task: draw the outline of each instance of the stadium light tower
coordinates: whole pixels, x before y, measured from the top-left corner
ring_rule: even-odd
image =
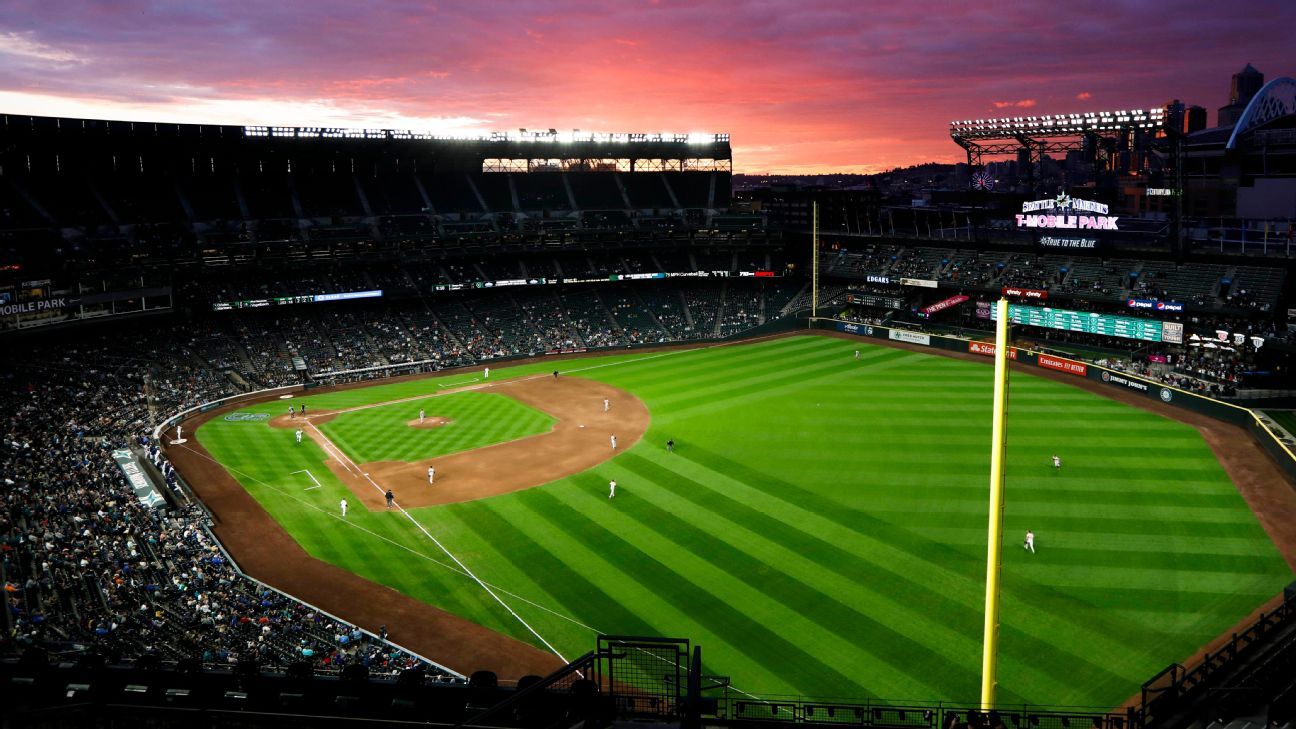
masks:
[[[1002,297],[996,304],[997,314],[993,401],[988,533],[981,703],[985,712],[994,709],[997,678],[1000,599],[999,585],[1001,570],[1003,531],[1005,433],[1008,392],[1009,322],[1008,300]]]

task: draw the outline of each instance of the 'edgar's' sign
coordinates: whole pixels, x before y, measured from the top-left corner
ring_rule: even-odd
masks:
[[[1052,199],[1023,202],[1022,213],[1015,216],[1017,227],[1036,228],[1064,229],[1118,230],[1117,217],[1108,215],[1109,207],[1105,204],[1073,198],[1063,193]]]

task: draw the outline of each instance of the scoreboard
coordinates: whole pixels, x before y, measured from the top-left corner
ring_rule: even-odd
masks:
[[[1083,312],[1061,309],[1009,304],[1009,320],[1015,324],[1095,334],[1153,342],[1163,342],[1182,343],[1182,325],[1178,323],[1089,312]],[[997,307],[991,307],[991,319],[997,319]]]

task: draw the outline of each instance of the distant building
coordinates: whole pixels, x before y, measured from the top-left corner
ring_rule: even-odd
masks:
[[[1264,85],[1264,75],[1249,63],[1241,71],[1233,75],[1229,100],[1229,104],[1219,108],[1217,118],[1217,126],[1221,127],[1234,125],[1242,113],[1246,106]]]

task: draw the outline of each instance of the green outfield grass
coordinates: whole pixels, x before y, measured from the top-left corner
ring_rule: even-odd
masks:
[[[512,440],[549,431],[556,419],[505,396],[477,390],[409,400],[365,409],[343,413],[319,428],[356,463],[379,461],[416,461]],[[450,420],[448,424],[428,429],[409,427],[408,422],[416,419],[421,408],[427,417],[442,417]]]
[[[736,346],[570,360],[559,368],[629,390],[648,404],[653,422],[645,440],[595,469],[534,489],[476,502],[414,510],[411,515],[486,582],[541,636],[570,659],[592,648],[596,632],[687,637],[703,646],[707,672],[732,676],[735,687],[757,694],[959,700],[978,698],[982,623],[991,368],[985,365],[826,337],[804,336]],[[1002,702],[1110,707],[1137,693],[1141,683],[1169,663],[1185,658],[1281,589],[1293,576],[1195,429],[1050,380],[1014,373],[1009,432],[1000,694]],[[423,532],[400,512],[355,512],[343,523],[335,509],[345,490],[323,466],[323,452],[263,423],[216,420],[201,427],[196,436],[309,551],[320,558],[535,645],[541,643],[474,581],[459,573]],[[338,408],[434,393],[460,375],[299,398],[314,408]],[[406,433],[407,407],[393,425],[373,424],[379,441]],[[551,363],[495,370],[493,377],[536,375],[554,368]],[[1038,554],[1027,554],[1020,542],[1028,527],[1037,534]],[[276,403],[247,409],[277,414],[286,406]],[[609,478],[619,481],[617,498],[606,497]],[[1053,452],[1064,460],[1062,470],[1049,465]],[[673,455],[662,446],[669,437],[678,443]]]

